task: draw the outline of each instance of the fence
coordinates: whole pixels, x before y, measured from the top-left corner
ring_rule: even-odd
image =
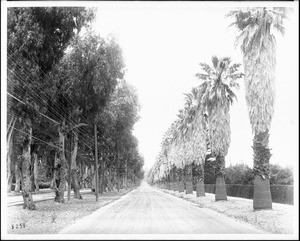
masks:
[[[293,205],[293,185],[271,185],[270,187],[271,191],[272,201],[276,203],[290,204]],[[248,199],[253,199],[254,186],[252,185],[230,184],[226,184],[226,191],[228,196],[247,198]],[[215,184],[205,184],[205,192],[210,193],[215,193]],[[196,188],[194,185],[194,190],[196,190]]]

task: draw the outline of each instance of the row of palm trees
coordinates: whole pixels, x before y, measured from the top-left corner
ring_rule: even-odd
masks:
[[[254,176],[254,186],[253,209],[267,209],[272,208],[269,175],[269,160],[271,156],[268,145],[269,139],[269,132],[274,111],[275,87],[276,47],[274,29],[284,34],[284,28],[283,24],[289,9],[277,7],[271,8],[259,7],[257,8],[245,8],[229,12],[226,16],[234,19],[231,26],[235,26],[239,34],[236,39],[242,50],[244,71],[240,73],[241,64],[232,64],[230,58],[226,57],[222,58],[212,57],[212,65],[201,63],[201,72],[195,75],[203,82],[197,87],[193,88],[191,92],[186,95],[185,109],[180,110],[177,118],[168,130],[163,138],[162,147],[155,163],[150,172],[149,178],[152,182],[157,183],[168,181],[172,183],[172,188],[181,191],[185,183],[187,193],[192,193],[192,185],[193,173],[197,175],[197,196],[204,196],[204,161],[210,157],[216,161],[215,173],[216,177],[216,191],[215,200],[227,200],[226,190],[224,178],[225,159],[230,145],[230,106],[236,96],[234,92],[239,87],[238,80],[244,77],[246,100],[250,122],[254,136],[253,142],[254,158],[253,172]]]

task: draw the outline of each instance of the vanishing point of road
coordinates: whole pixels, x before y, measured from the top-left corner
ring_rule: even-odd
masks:
[[[154,188],[143,182],[140,187],[123,196],[118,200],[101,208],[92,214],[81,219],[61,231],[62,234],[154,234],[263,234],[264,232],[244,223],[242,223],[206,208],[201,208],[187,201],[163,192]]]

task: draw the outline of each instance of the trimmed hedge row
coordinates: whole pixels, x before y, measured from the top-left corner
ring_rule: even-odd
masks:
[[[276,203],[290,204],[293,205],[293,185],[271,185],[270,187],[271,191],[272,201]],[[254,186],[252,185],[230,184],[226,184],[226,191],[228,196],[239,197],[250,199],[253,199]],[[205,192],[210,193],[215,193],[215,184],[205,184]],[[196,190],[196,188],[194,185],[194,190]]]

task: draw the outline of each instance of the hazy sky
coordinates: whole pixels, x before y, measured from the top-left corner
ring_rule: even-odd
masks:
[[[97,20],[94,26],[103,36],[110,34],[116,37],[123,50],[127,71],[125,79],[136,87],[142,107],[140,120],[135,126],[134,134],[138,137],[140,152],[145,156],[145,164],[147,168],[151,167],[160,149],[160,144],[164,133],[175,119],[179,109],[184,105],[184,93],[189,92],[191,88],[198,85],[200,81],[194,76],[199,70],[199,62],[210,63],[212,55],[220,57],[229,56],[236,62],[242,63],[240,51],[234,48],[235,31],[227,28],[230,21],[223,16],[233,7],[222,3],[209,4],[201,2],[192,2],[136,3],[132,2],[127,4],[116,3],[104,4],[98,8]],[[283,37],[279,36],[278,41],[276,87],[276,101],[275,112],[270,133],[271,163],[277,163],[283,166],[296,164],[298,159],[298,48],[298,22],[291,17],[287,25],[287,34]],[[252,137],[245,100],[243,80],[240,80],[241,88],[237,91],[238,101],[234,103],[230,110],[232,135],[230,148],[226,160],[226,165],[238,163],[245,163],[251,166],[253,162]],[[296,17],[298,12],[293,12]]]

